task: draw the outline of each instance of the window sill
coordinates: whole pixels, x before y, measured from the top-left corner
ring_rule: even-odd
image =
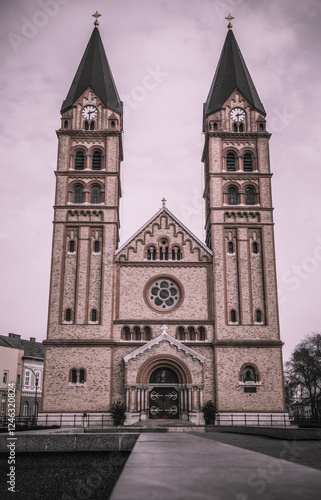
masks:
[[[67,255],[74,255],[75,257],[76,253],[77,252],[69,252],[68,250]]]
[[[69,386],[72,387],[84,387],[86,386],[86,382],[82,383],[77,383],[79,382],[75,383],[69,382]]]
[[[264,322],[254,322],[254,325],[260,326],[264,325]]]
[[[236,256],[236,253],[231,253],[227,252],[227,255],[230,256]]]
[[[97,255],[95,256],[101,255],[101,252],[92,252],[92,255]]]
[[[63,321],[62,324],[66,325],[70,325],[74,324],[73,321]]]
[[[260,386],[263,384],[260,382],[253,382],[250,381],[246,382],[238,382],[238,385],[241,386]]]
[[[228,325],[239,325],[239,322],[228,322]]]
[[[91,325],[98,325],[99,323],[99,321],[89,321],[88,324]]]

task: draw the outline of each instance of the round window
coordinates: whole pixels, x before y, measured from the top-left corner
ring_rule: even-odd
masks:
[[[175,308],[179,303],[181,298],[181,291],[179,285],[173,280],[165,277],[153,281],[150,283],[146,291],[148,302],[155,310],[167,312]]]

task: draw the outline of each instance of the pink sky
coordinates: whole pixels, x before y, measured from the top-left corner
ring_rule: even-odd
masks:
[[[1,334],[20,333],[24,339],[34,335],[40,342],[45,339],[46,333],[51,247],[57,140],[55,131],[60,125],[60,110],[93,28],[92,13],[97,9],[101,14],[100,31],[120,96],[126,106],[124,125],[124,155],[122,178],[123,196],[121,204],[122,243],[161,207],[161,197],[166,196],[168,208],[204,242],[203,166],[200,160],[203,146],[202,111],[227,31],[225,16],[232,14],[235,35],[267,113],[267,129],[273,134],[270,142],[277,265],[280,305],[281,338],[285,343],[284,354],[286,359],[300,339],[307,333],[320,330],[321,233],[320,164],[319,155],[321,103],[320,98],[320,40],[321,2],[317,0],[296,1],[292,0],[128,0],[89,2],[85,0],[17,0],[13,2],[1,2],[1,43],[0,47],[2,100],[0,113],[2,152],[0,244],[1,260],[1,288],[0,292]],[[156,73],[153,85],[146,85],[147,75]]]

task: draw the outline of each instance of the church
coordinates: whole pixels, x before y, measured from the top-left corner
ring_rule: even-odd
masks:
[[[204,423],[203,405],[210,400],[215,402],[217,417],[223,423],[243,422],[255,418],[257,423],[267,418],[283,419],[286,415],[283,382],[282,349],[279,327],[269,147],[270,134],[266,123],[266,113],[234,35],[230,15],[227,34],[203,110],[203,130],[205,141],[202,159],[204,166],[204,196],[206,219],[206,242],[201,241],[164,205],[125,243],[119,246],[121,182],[123,107],[102,42],[97,13],[93,31],[61,109],[61,128],[57,131],[58,143],[50,291],[47,338],[45,342],[45,367],[42,414],[72,416],[85,414],[97,419],[110,416],[111,405],[119,400],[126,405],[126,423],[130,425],[151,419],[178,419],[199,425]]]

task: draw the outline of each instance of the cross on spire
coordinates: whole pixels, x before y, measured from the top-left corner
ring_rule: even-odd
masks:
[[[228,29],[232,29],[233,25],[231,24],[231,20],[235,18],[230,14],[226,17],[224,18],[227,19],[229,22],[228,27],[227,25]]]
[[[162,208],[166,208],[166,202],[167,200],[163,197],[162,201],[161,199],[162,204]]]
[[[91,16],[94,17],[95,17],[95,21],[94,23],[95,27],[98,27],[99,25],[98,18],[101,17],[101,14],[97,13],[99,12],[97,11]]]

